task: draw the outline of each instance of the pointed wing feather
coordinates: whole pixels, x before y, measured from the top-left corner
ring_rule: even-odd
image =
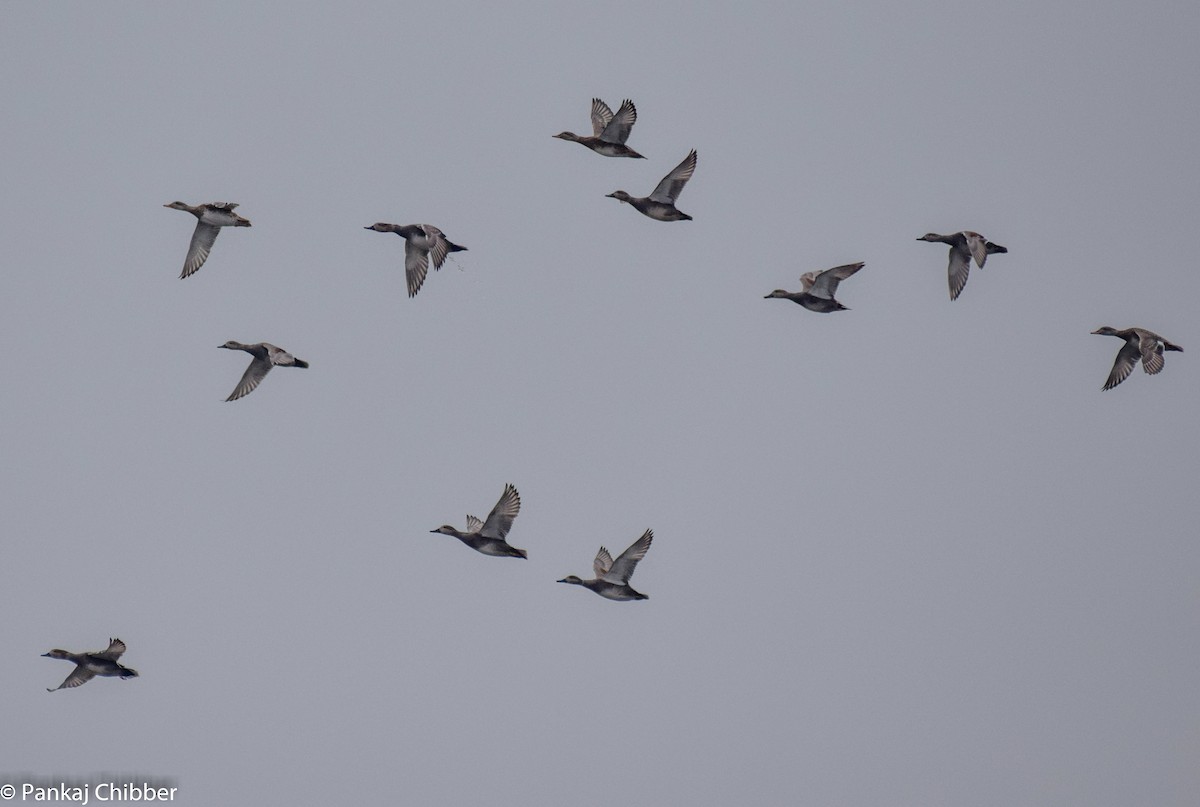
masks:
[[[519,512],[521,504],[519,494],[513,485],[507,484],[502,495],[490,513],[481,530],[482,534],[488,537],[504,539],[511,528],[512,524]]]
[[[475,516],[468,514],[466,518],[466,533],[478,533],[483,527],[485,523]]]
[[[631,129],[637,119],[636,108],[631,100],[625,99],[618,111],[607,123],[602,132],[596,134],[602,141],[618,144],[624,144],[630,135]]]
[[[697,163],[697,152],[693,149],[676,168],[663,178],[649,198],[652,201],[668,204],[673,204],[678,197],[687,181],[691,178]]]
[[[193,234],[180,278],[185,278],[196,272],[205,263],[217,236],[221,228],[198,222]]]
[[[613,113],[606,103],[598,98],[593,98],[591,112],[591,119],[594,136],[599,137],[613,117]]]
[[[864,266],[864,262],[860,262],[832,268],[816,274],[815,280],[812,284],[811,295],[827,299],[833,299],[839,283],[852,275]]]
[[[653,532],[649,528],[643,535],[632,544],[614,561],[609,569],[603,576],[606,581],[617,584],[627,584],[633,573],[637,564],[646,554],[653,540]]]

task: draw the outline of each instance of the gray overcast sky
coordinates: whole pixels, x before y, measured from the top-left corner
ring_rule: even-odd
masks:
[[[815,3],[694,7],[689,4],[211,4],[9,4],[0,38],[2,280],[4,561],[0,772],[83,778],[113,771],[177,778],[181,804],[638,805],[1194,805],[1200,784],[1197,432],[1200,273],[1191,252],[1199,205],[1197,3]],[[599,545],[621,550],[650,526],[657,539],[632,582],[650,601],[616,604],[554,580],[587,572]],[[525,505],[509,538],[530,560],[487,558],[430,529],[489,509],[509,481]],[[406,299],[400,238],[362,230],[374,221],[433,223],[468,248]],[[1100,392],[1121,342],[1088,333],[1101,325],[1150,327],[1189,351],[1168,354],[1164,373]],[[606,159],[550,135],[587,129],[590,98],[638,104],[631,143],[647,160]],[[224,232],[198,274],[177,279],[195,220],[162,204],[234,200],[254,227]],[[116,635],[142,677],[47,694],[71,669],[41,652],[101,648]],[[1009,247],[948,301],[945,248],[914,239],[969,227]],[[619,188],[643,196],[694,147],[700,164],[678,203],[694,222],[658,223],[604,195]],[[226,340],[275,342],[312,363],[309,370],[277,369],[249,398],[224,404],[248,357],[215,349]],[[865,260],[838,294],[851,311],[821,316],[763,294],[797,286],[803,271]]]

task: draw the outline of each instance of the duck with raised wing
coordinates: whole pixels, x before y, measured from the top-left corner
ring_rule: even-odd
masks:
[[[1108,326],[1104,326],[1091,333],[1097,335],[1109,335],[1124,339],[1125,345],[1119,350],[1111,371],[1102,389],[1108,390],[1120,384],[1130,375],[1140,358],[1145,373],[1152,375],[1160,373],[1164,366],[1163,350],[1183,352],[1183,348],[1168,341],[1154,332],[1136,327],[1120,330]]]
[[[78,665],[58,688],[47,688],[50,692],[65,688],[72,688],[80,686],[98,675],[126,679],[139,676],[137,671],[119,664],[118,660],[127,648],[124,642],[116,638],[112,638],[107,649],[100,652],[73,653],[55,648],[42,656],[70,661]]]
[[[662,179],[650,197],[632,197],[622,189],[606,195],[622,202],[630,204],[640,212],[653,219],[661,221],[693,220],[691,216],[680,211],[675,206],[675,202],[687,182],[693,174],[697,163],[697,152],[693,149],[677,167]]]
[[[444,525],[430,532],[454,536],[468,546],[485,555],[495,556],[527,558],[526,550],[513,547],[506,542],[506,537],[520,509],[521,501],[517,488],[507,483],[502,495],[484,522],[472,515],[467,515],[467,530],[462,532],[450,525]]]
[[[569,131],[565,131],[552,137],[579,143],[604,156],[615,157],[644,158],[644,156],[624,145],[637,118],[637,111],[632,101],[626,98],[615,115],[604,101],[598,98],[592,98],[591,119],[593,130],[593,136],[580,136]]]
[[[970,263],[973,258],[981,270],[989,254],[1008,253],[1007,248],[989,241],[978,233],[971,231],[962,231],[942,236],[931,232],[916,240],[949,244],[948,282],[951,300],[956,300],[966,285],[969,273]]]
[[[220,202],[207,203],[194,207],[180,201],[176,201],[163,206],[188,212],[197,217],[198,221],[193,234],[180,278],[185,278],[196,272],[205,262],[221,228],[226,226],[243,227],[251,227],[251,221],[233,212],[238,203]]]
[[[834,299],[838,284],[855,273],[864,266],[864,261],[832,268],[821,272],[811,271],[801,276],[802,291],[790,292],[782,289],[778,289],[765,296],[764,299],[777,298],[789,299],[807,309],[812,311],[824,313],[849,309]]]
[[[441,230],[434,226],[425,224],[399,225],[379,222],[364,228],[380,232],[392,232],[405,239],[405,265],[408,294],[410,298],[415,297],[426,278],[430,255],[432,257],[435,270],[440,269],[449,253],[468,250],[467,248],[449,241]]]
[[[268,343],[245,344],[230,340],[218,348],[242,350],[251,354],[253,358],[238,384],[226,401],[236,400],[252,392],[274,366],[284,366],[308,368],[309,362],[297,358],[285,350]]]
[[[582,579],[574,575],[570,575],[556,582],[582,586],[607,599],[621,601],[649,599],[646,595],[639,593],[629,585],[629,581],[638,563],[646,554],[653,540],[653,532],[648,528],[643,535],[632,544],[614,561],[606,548],[602,546],[594,559],[594,579]]]

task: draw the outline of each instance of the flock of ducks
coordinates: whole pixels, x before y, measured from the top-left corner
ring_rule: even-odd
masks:
[[[520,493],[509,483],[485,520],[467,514],[465,532],[446,524],[430,532],[452,536],[484,556],[528,558],[527,552],[506,542],[521,505]],[[649,528],[614,560],[603,545],[593,560],[593,579],[569,575],[556,582],[582,586],[614,602],[649,599],[628,585],[638,563],[646,556],[654,537]],[[425,281],[431,259],[435,270],[440,269],[450,253],[468,249],[449,240],[441,229],[429,224],[400,225],[378,222],[364,229],[394,233],[405,240],[405,272],[408,297],[415,297]],[[615,114],[603,100],[594,97],[591,109],[592,136],[581,136],[567,130],[553,137],[578,143],[603,156],[646,159],[626,144],[638,116],[634,103],[626,98]],[[1163,351],[1183,352],[1183,348],[1148,330],[1136,327],[1119,330],[1105,325],[1091,333],[1119,337],[1125,342],[1102,389],[1109,390],[1126,380],[1140,359],[1145,373],[1153,376],[1164,369]],[[252,222],[234,212],[238,203],[215,202],[192,206],[177,200],[163,207],[189,212],[198,219],[179,278],[188,278],[204,265],[222,227],[250,227]],[[635,197],[620,189],[607,195],[658,221],[685,221],[693,218],[676,207],[676,201],[697,167],[697,153],[694,149],[645,197]],[[1009,252],[976,232],[966,230],[947,234],[928,233],[916,240],[949,245],[948,277],[950,300],[956,300],[966,286],[972,260],[982,270],[989,255]],[[866,263],[858,262],[802,275],[800,292],[777,289],[764,297],[790,300],[808,310],[821,313],[849,310],[835,298],[839,284],[861,270]],[[132,678],[139,674],[118,662],[127,645],[114,637],[104,651],[75,653],[55,648],[43,656],[72,662],[77,666],[59,687],[47,691],[81,686],[96,676]],[[309,368],[309,363],[274,345],[264,342],[246,344],[231,340],[218,347],[248,352],[253,358],[227,401],[234,401],[254,391],[274,366]]]

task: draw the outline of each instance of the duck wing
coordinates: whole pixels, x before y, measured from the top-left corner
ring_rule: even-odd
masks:
[[[481,531],[484,525],[483,521],[475,516],[468,514],[466,518],[466,533],[477,533]]]
[[[75,669],[62,683],[59,687],[52,689],[47,688],[47,691],[54,691],[65,688],[74,688],[80,686],[93,678],[95,674],[91,671],[82,665],[77,665]]]
[[[304,368],[309,366],[307,362],[296,357],[286,350],[264,342],[262,346],[266,349],[268,358],[273,365],[284,366],[294,366]]]
[[[520,496],[513,485],[507,484],[498,502],[489,514],[485,523],[480,531],[484,536],[504,540],[520,510]]]
[[[1129,376],[1142,353],[1138,342],[1128,341],[1119,351],[1105,384],[1102,389],[1107,390],[1116,386],[1122,382]]]
[[[597,132],[597,136],[603,141],[616,144],[624,144],[630,135],[631,129],[637,119],[637,112],[632,100],[625,99],[614,117],[610,111],[610,119],[603,128],[602,132]]]
[[[693,149],[679,165],[663,178],[649,198],[652,201],[667,204],[674,204],[686,183],[693,175],[697,162],[697,152]]]
[[[612,119],[613,113],[606,103],[598,98],[592,98],[591,119],[594,136],[599,137]]]
[[[603,546],[601,546],[593,562],[593,566],[594,574],[597,579],[601,579],[605,577],[612,565],[613,561],[609,551]]]
[[[110,644],[107,649],[101,652],[93,654],[98,657],[109,659],[113,661],[117,661],[127,648],[124,642],[117,638],[110,638]]]
[[[625,550],[612,564],[602,578],[609,582],[622,585],[627,584],[633,573],[637,564],[646,554],[653,540],[653,532],[649,528],[645,533]]]
[[[450,249],[450,245],[443,232],[438,228],[432,225],[421,225],[425,231],[430,252],[435,270],[439,269],[443,264]]]
[[[247,368],[235,389],[225,401],[231,401],[236,400],[252,392],[260,383],[274,365],[265,353],[262,357],[255,356]]]
[[[950,296],[951,300],[956,300],[961,293],[967,282],[969,274],[971,255],[965,246],[951,246],[949,252],[948,276]]]
[[[829,269],[819,273],[808,273],[816,275],[811,285],[811,292],[806,285],[805,290],[814,296],[832,300],[841,281],[851,276],[864,266],[865,262],[859,262]]]
[[[425,281],[428,269],[428,239],[422,239],[406,238],[405,245],[405,264],[407,291],[410,298],[415,297]]]
[[[217,236],[220,230],[218,226],[209,225],[202,222],[198,222],[193,234],[180,278],[182,279],[188,277],[197,271],[205,263]]]
[[[1164,366],[1163,347],[1155,334],[1140,335],[1137,347],[1142,363],[1145,373],[1153,375],[1161,372]]]
[[[983,268],[985,262],[988,254],[988,243],[986,239],[978,233],[970,232],[963,232],[962,234],[965,240],[966,249],[974,259],[979,267]]]

